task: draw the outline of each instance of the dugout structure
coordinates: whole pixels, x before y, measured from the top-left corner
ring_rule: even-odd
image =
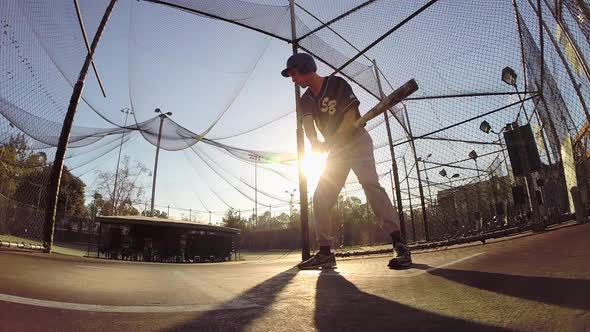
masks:
[[[101,216],[96,219],[100,224],[98,243],[98,258],[159,262],[182,263],[216,262],[229,261],[237,250],[236,244],[240,233],[239,229],[173,220],[138,216]]]

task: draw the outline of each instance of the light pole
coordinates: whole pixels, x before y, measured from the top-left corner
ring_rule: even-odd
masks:
[[[480,125],[479,127],[481,131],[487,134],[491,132],[497,135],[499,144],[500,144],[504,161],[507,177],[509,174],[508,160],[505,153],[505,149],[501,136],[504,130],[504,128],[498,132],[494,131],[489,123],[489,122],[484,120]]]
[[[134,114],[131,109],[130,109],[126,107],[122,109],[119,111],[126,114],[125,119],[122,137],[121,138],[119,150],[117,163],[114,183],[113,196],[113,215],[117,216],[117,196],[116,194],[119,168],[123,142],[126,132],[126,127],[128,119],[129,114]]]
[[[478,156],[475,150],[472,150],[468,155],[470,159],[474,160],[476,168],[477,175],[478,181],[479,182],[481,182],[481,180],[478,165],[477,160]]]
[[[424,233],[425,240],[429,241],[429,233],[427,217],[427,213],[425,204],[423,188],[421,178],[418,159],[416,150],[415,141],[410,123],[409,113],[408,113],[406,105],[402,103],[402,104],[406,118],[406,123],[408,128],[408,132],[410,139],[410,146],[411,146],[414,158],[419,191],[422,210],[423,221]]]
[[[445,169],[443,168],[440,172],[439,170],[439,175],[448,179],[449,181],[449,186],[452,190],[453,188],[452,183],[452,179],[460,177],[460,174],[458,173],[453,174],[452,176],[448,176],[448,175]]]
[[[439,171],[439,175],[449,180],[449,185],[450,189],[448,189],[449,191],[449,200],[452,199],[452,211],[449,211],[449,213],[453,222],[458,224],[458,218],[457,218],[459,214],[457,210],[457,201],[454,189],[452,183],[452,179],[455,178],[459,178],[460,174],[455,172],[452,176],[448,176],[448,175],[445,169],[443,167],[443,169]],[[442,204],[441,207],[443,211],[445,210],[445,206],[447,206],[446,204]],[[459,229],[459,225],[457,224],[457,232]]]
[[[294,189],[291,191],[285,190],[285,194],[286,193],[290,195],[290,221],[292,224],[293,210],[293,202],[294,194],[297,190],[298,189]]]
[[[410,210],[410,216],[412,223],[412,238],[414,242],[416,242],[416,238],[415,225],[413,209],[412,202],[410,187],[409,182],[409,176],[406,163],[405,158],[403,158],[403,162],[404,168],[405,178],[408,195],[408,198]]]
[[[478,213],[477,228],[478,226],[481,231],[483,231],[483,215],[481,207],[482,206],[481,197],[481,181],[479,169],[477,161],[478,156],[475,150],[472,150],[468,155],[470,159],[474,160],[478,181],[476,188],[477,194],[477,205]]]
[[[490,124],[484,120],[480,125],[480,130],[486,134],[491,132],[497,135],[502,151],[502,155],[504,159],[504,163],[506,168],[507,179],[510,181],[509,171],[508,166],[508,161],[505,154],[504,147],[502,142],[501,135],[505,128],[502,128],[501,132],[496,132],[492,129]],[[498,207],[498,186],[495,182],[495,176],[494,178],[490,172],[490,174],[493,187],[494,207],[494,215],[497,215]]]
[[[426,177],[427,185],[429,196],[430,205],[431,205],[432,207],[433,203],[431,192],[429,179],[428,172],[428,171],[426,167],[426,159],[430,158],[433,155],[430,153],[425,157],[419,157],[418,156],[417,161],[421,161],[423,164],[423,169],[425,173]]]
[[[254,153],[248,153],[248,155],[249,159],[254,161],[255,165],[255,197],[254,218],[255,226],[257,226],[258,225],[257,206],[257,163],[260,159],[260,156]]]
[[[154,217],[154,211],[155,193],[156,185],[157,171],[158,161],[160,146],[162,130],[163,123],[167,116],[171,116],[173,114],[170,112],[164,113],[157,107],[154,112],[159,113],[160,121],[158,136],[157,145],[154,168],[153,177],[152,191],[151,202],[150,217]]]
[[[100,193],[96,192],[93,195],[93,206],[94,204],[93,213],[93,217],[94,227],[96,227],[96,216],[98,213],[98,209],[96,203],[96,201],[102,199],[102,195]],[[97,254],[97,258],[100,258],[100,248],[102,229],[102,223],[100,223],[98,229],[98,233]]]

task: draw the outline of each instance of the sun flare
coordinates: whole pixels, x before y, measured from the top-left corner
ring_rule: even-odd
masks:
[[[306,151],[302,162],[303,170],[308,182],[308,184],[310,187],[315,189],[322,173],[324,171],[327,158],[327,153],[317,153]]]

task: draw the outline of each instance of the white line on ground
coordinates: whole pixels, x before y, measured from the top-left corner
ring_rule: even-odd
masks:
[[[476,253],[469,256],[464,257],[453,261],[448,263],[443,264],[439,266],[433,267],[431,267],[423,271],[422,273],[430,272],[435,270],[439,269],[467,260],[483,254],[486,252],[479,252],[481,253]]]
[[[241,300],[235,300],[219,305],[212,304],[172,305],[168,306],[164,305],[158,306],[124,306],[104,305],[84,304],[61,302],[35,299],[16,296],[4,294],[0,294],[0,301],[50,308],[59,309],[83,311],[119,313],[161,313],[184,312],[199,312],[215,310],[220,310],[241,309],[257,307],[257,305]]]
[[[76,265],[76,267],[88,268],[97,269],[108,269],[110,270],[115,269],[121,269],[123,268],[111,267],[103,267],[99,266],[85,265]]]

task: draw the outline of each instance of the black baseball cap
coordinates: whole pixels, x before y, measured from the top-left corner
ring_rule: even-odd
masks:
[[[280,72],[283,77],[289,77],[289,69],[297,69],[298,72],[304,74],[317,71],[317,67],[315,62],[312,56],[306,53],[296,53],[289,57],[287,61],[286,68]]]

